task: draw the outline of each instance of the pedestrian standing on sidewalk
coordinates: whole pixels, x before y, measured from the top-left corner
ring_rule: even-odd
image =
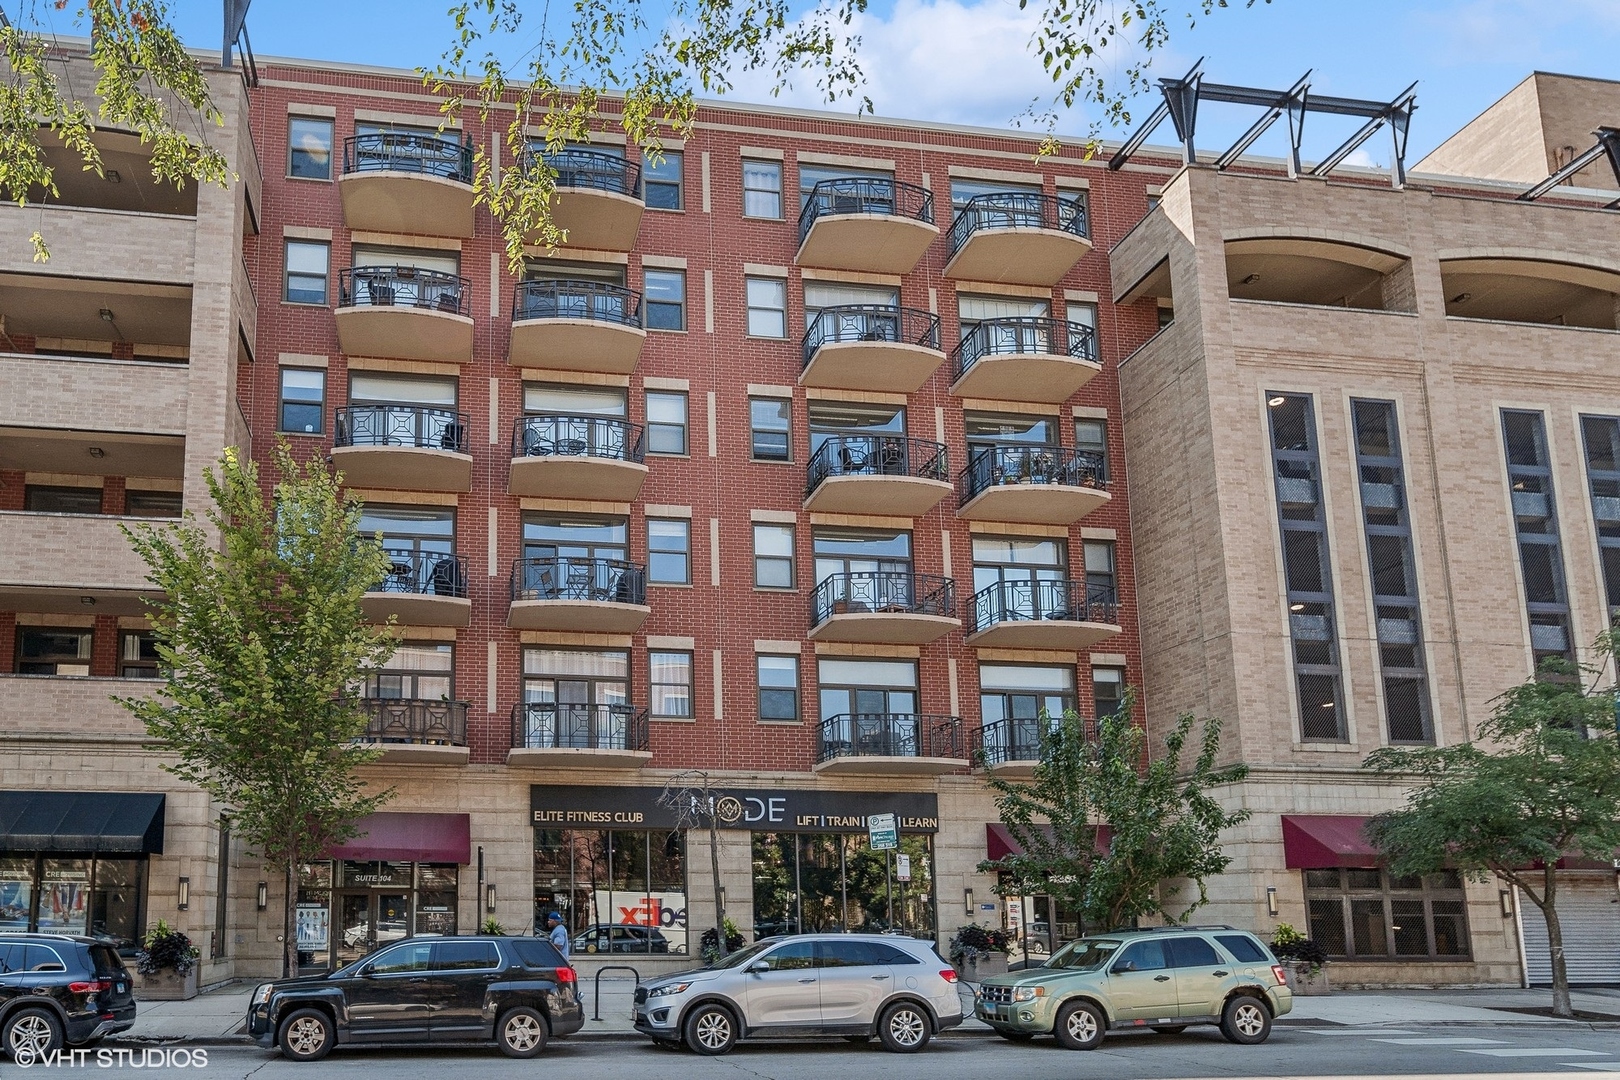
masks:
[[[567,930],[563,924],[562,917],[557,911],[550,911],[546,917],[549,938],[552,944],[565,959],[569,958],[570,942]]]

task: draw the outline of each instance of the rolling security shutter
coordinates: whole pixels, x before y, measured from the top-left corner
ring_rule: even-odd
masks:
[[[1572,984],[1612,984],[1620,982],[1620,903],[1614,875],[1559,876],[1557,901],[1569,979]],[[1545,921],[1540,909],[1521,895],[1518,899],[1529,984],[1550,985],[1552,980],[1550,952]]]

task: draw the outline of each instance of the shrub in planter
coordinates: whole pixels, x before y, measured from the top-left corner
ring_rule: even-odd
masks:
[[[980,926],[974,922],[960,927],[950,943],[949,955],[953,964],[960,965],[998,954],[1006,957],[1012,950],[1012,943],[1008,933],[998,928]]]
[[[201,954],[186,935],[171,928],[160,919],[155,927],[146,935],[136,958],[136,970],[144,976],[154,976],[166,971],[171,971],[178,976],[187,976],[192,970]]]
[[[704,965],[711,965],[721,958],[718,946],[718,936],[715,928],[711,927],[703,932],[700,941],[700,954]],[[742,948],[746,943],[744,937],[734,922],[728,917],[723,920],[726,936],[726,950],[728,954]]]
[[[507,932],[503,925],[495,918],[492,916],[485,919],[480,927],[480,933],[485,935],[498,936],[506,936]]]
[[[1320,973],[1327,962],[1326,953],[1317,942],[1304,936],[1287,923],[1279,923],[1274,931],[1271,944],[1272,951],[1279,960],[1301,969],[1313,977]]]

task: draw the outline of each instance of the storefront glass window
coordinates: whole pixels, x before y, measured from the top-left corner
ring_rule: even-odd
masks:
[[[535,829],[535,933],[543,934],[546,913],[559,911],[580,952],[642,952],[683,954],[689,952],[684,849],[678,830],[565,830]]]
[[[1426,876],[1394,877],[1376,869],[1316,869],[1303,872],[1311,937],[1320,943],[1329,956],[1363,959],[1388,958],[1413,959],[1466,958],[1469,954],[1469,940],[1464,911],[1465,902],[1461,878],[1454,870]]]
[[[752,838],[755,938],[798,932],[877,932],[891,928],[930,937],[935,927],[931,837],[925,834],[902,834],[900,852],[908,857],[910,881],[900,881],[894,857],[870,850],[864,835],[827,833],[754,833]]]
[[[460,868],[455,864],[347,860],[306,864],[300,867],[297,914],[299,965],[307,973],[350,962],[383,946],[416,935],[456,935],[459,931],[457,890]]]
[[[110,937],[123,942],[135,942],[140,936],[140,901],[144,893],[144,861],[135,859],[98,858],[94,867],[94,882],[90,902],[90,933],[94,936]]]
[[[38,928],[40,932],[83,934],[87,928],[87,907],[90,881],[91,861],[87,859],[44,859],[41,883]]]
[[[457,894],[459,867],[455,864],[424,864],[417,865],[417,900],[415,933],[420,934],[453,935],[457,932]]]
[[[35,860],[31,858],[0,858],[0,930],[25,932],[29,929],[33,901]]]

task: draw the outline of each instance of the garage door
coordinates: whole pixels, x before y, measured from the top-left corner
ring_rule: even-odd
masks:
[[[1557,904],[1564,943],[1569,980],[1573,984],[1601,984],[1620,985],[1620,897],[1617,893],[1615,874],[1559,877]],[[1539,909],[1521,894],[1519,898],[1521,932],[1523,936],[1529,984],[1550,986],[1552,979],[1550,954],[1544,917]]]

